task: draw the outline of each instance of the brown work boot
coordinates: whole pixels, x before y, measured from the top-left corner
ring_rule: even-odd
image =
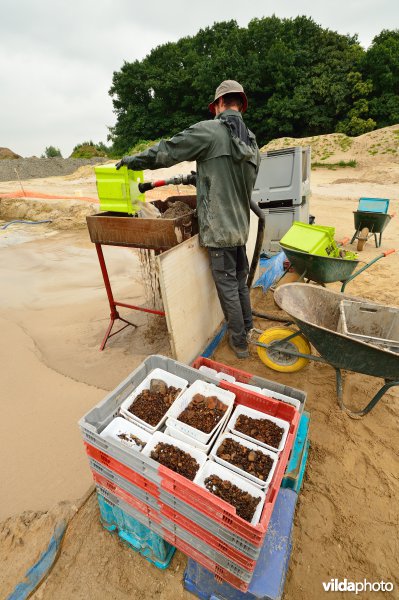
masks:
[[[232,335],[228,335],[228,343],[230,347],[238,358],[241,359],[248,358],[250,355],[248,347],[248,345],[240,347],[236,346],[233,342],[231,336]]]

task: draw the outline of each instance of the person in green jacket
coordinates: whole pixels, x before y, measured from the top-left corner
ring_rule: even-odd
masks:
[[[250,211],[250,200],[260,163],[260,155],[255,136],[245,125],[242,115],[247,110],[248,102],[242,86],[234,80],[225,80],[216,89],[214,100],[209,105],[210,112],[215,116],[214,120],[200,121],[167,140],[163,140],[140,154],[123,157],[116,167],[126,166],[130,169],[136,170],[166,168],[184,161],[197,161],[197,209],[200,244],[206,247],[209,253],[211,270],[228,328],[228,342],[238,358],[249,357],[247,334],[253,327],[249,290],[246,284],[249,269],[245,246],[249,233]]]

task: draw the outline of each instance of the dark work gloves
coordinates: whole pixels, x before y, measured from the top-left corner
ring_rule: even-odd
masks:
[[[131,163],[132,163],[135,157],[136,156],[124,156],[120,161],[115,164],[115,168],[118,170],[123,166],[127,166],[128,169],[132,169]]]

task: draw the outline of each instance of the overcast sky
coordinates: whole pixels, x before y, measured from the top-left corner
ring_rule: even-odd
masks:
[[[49,144],[59,147],[64,157],[69,156],[75,144],[88,140],[107,142],[108,128],[115,123],[111,98],[107,93],[111,85],[113,72],[119,70],[124,62],[143,58],[157,45],[196,33],[199,29],[220,21],[235,19],[240,26],[246,26],[251,19],[274,15],[282,18],[303,15],[311,17],[322,26],[343,33],[358,34],[360,42],[366,49],[381,30],[399,28],[399,0],[251,0],[247,2],[232,0],[224,3],[216,0],[201,0],[197,2],[178,0],[143,2],[120,0],[19,0],[13,2],[0,0],[0,147],[8,147],[22,156],[41,155]]]

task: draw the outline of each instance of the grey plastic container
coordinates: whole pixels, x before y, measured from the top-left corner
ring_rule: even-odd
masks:
[[[250,559],[256,560],[260,553],[262,546],[256,546],[244,538],[224,527],[217,522],[213,520],[194,508],[192,506],[161,489],[159,501],[163,503],[189,519],[221,540],[239,551]]]
[[[259,556],[260,548],[252,545],[246,540],[224,528],[216,522],[201,513],[184,502],[179,500],[161,488],[159,500],[147,492],[136,486],[123,477],[117,474],[94,459],[90,459],[90,465],[92,469],[117,485],[122,489],[147,504],[155,510],[160,511],[162,503],[182,514],[207,531],[213,534],[225,544],[229,545],[238,550],[250,559],[254,560]]]
[[[134,454],[117,442],[103,438],[99,435],[108,424],[118,415],[120,406],[126,398],[145,378],[152,370],[159,367],[183,378],[192,383],[198,379],[214,383],[213,379],[193,368],[177,362],[170,358],[158,355],[154,355],[145,359],[142,364],[138,367],[118,386],[93,408],[80,419],[79,424],[82,434],[83,440],[128,466],[151,481],[158,484],[161,480],[158,474],[158,463],[140,453]]]
[[[166,505],[180,513],[217,537],[224,543],[233,547],[241,552],[252,560],[256,559],[260,552],[260,548],[253,545],[245,539],[238,536],[184,502],[176,498],[165,490],[160,489],[160,495],[159,500],[153,496],[106,467],[94,459],[90,458],[89,460],[91,468],[98,473],[111,481],[130,494],[149,505],[152,508],[159,511],[161,508],[160,502]]]
[[[144,490],[140,488],[106,467],[94,459],[90,458],[89,460],[91,469],[104,477],[127,492],[156,510],[159,510],[159,505],[156,498]]]
[[[252,579],[253,572],[245,569],[212,548],[203,541],[191,534],[163,515],[159,515],[162,521],[160,525],[130,505],[102,486],[97,485],[97,492],[101,494],[112,506],[116,506],[129,515],[162,537],[164,533],[162,528],[164,528],[197,550],[220,566],[228,571],[243,581],[247,583]]]
[[[113,506],[119,508],[138,521],[143,525],[147,527],[157,534],[162,538],[163,532],[161,525],[152,520],[148,515],[146,515],[135,509],[119,498],[114,494],[102,486],[96,484],[96,490],[98,494],[102,495],[107,502]]]
[[[340,302],[340,314],[339,327],[341,332],[354,339],[379,346],[397,353],[399,352],[399,308],[384,306],[369,302],[361,302],[345,299]]]

